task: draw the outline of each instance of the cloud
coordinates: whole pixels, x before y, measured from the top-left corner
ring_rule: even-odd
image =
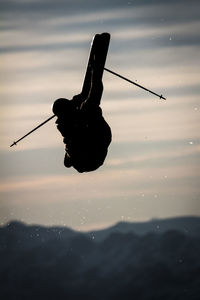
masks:
[[[120,196],[133,197],[143,191],[149,191],[151,194],[152,187],[158,185],[157,189],[162,190],[164,184],[166,192],[172,189],[176,190],[178,181],[183,181],[190,182],[190,179],[198,178],[198,167],[194,164],[190,165],[184,156],[181,158],[186,160],[184,166],[182,163],[173,165],[173,162],[176,157],[167,158],[172,160],[171,164],[166,164],[166,166],[159,165],[159,156],[157,163],[151,164],[151,156],[146,159],[146,164],[143,163],[144,157],[140,163],[140,168],[138,165],[138,160],[136,156],[135,160],[131,157],[125,161],[120,158],[120,164],[114,164],[108,161],[108,167],[104,170],[99,170],[99,172],[93,173],[93,177],[91,181],[90,173],[81,175],[72,170],[70,172],[66,169],[64,175],[54,174],[41,176],[39,174],[22,177],[15,177],[1,180],[0,191],[3,193],[7,192],[11,194],[19,193],[19,194],[24,196],[16,199],[17,202],[26,201],[25,195],[29,195],[28,197],[36,200],[36,202],[41,200],[36,196],[40,194],[44,196],[43,201],[55,201],[56,195],[60,195],[60,199],[67,201],[79,200],[83,201],[87,199],[93,200],[94,199],[110,198],[114,199]],[[181,194],[187,189],[189,194],[194,188],[188,186],[182,187],[181,191],[177,190],[177,194]],[[170,179],[170,187],[168,184]],[[198,186],[194,189],[198,190]],[[169,176],[165,177],[166,173]],[[90,192],[88,195],[88,188]]]
[[[14,48],[15,47],[19,47],[22,49],[24,48],[22,47],[31,48],[34,46],[38,46],[39,47],[43,46],[48,47],[49,45],[56,44],[57,47],[60,44],[64,44],[66,48],[72,47],[72,44],[75,45],[78,43],[82,43],[83,41],[87,40],[88,35],[85,33],[55,33],[55,34],[43,32],[38,32],[34,30],[33,31],[21,30],[8,30],[3,32],[2,36],[1,47],[4,48],[12,48],[12,53]]]

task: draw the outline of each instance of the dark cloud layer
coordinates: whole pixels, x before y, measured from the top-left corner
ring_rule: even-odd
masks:
[[[199,20],[199,12],[197,8],[199,5],[199,0],[192,0],[188,2],[187,0],[178,0],[174,1],[172,0],[168,1],[164,0],[136,0],[132,1],[116,0],[109,1],[105,0],[92,0],[94,1],[88,0],[83,1],[63,0],[54,1],[52,0],[42,1],[10,0],[2,0],[0,3],[1,14],[3,15],[12,13],[13,14],[20,14],[18,15],[26,14],[34,16],[35,15],[41,16],[50,15],[56,16],[57,15],[69,15],[73,12],[75,14],[94,11],[95,12],[102,10],[106,10],[114,8],[127,9],[133,9],[138,7],[155,6],[156,8],[153,12],[146,16],[143,20],[144,21],[152,20],[153,22],[164,17],[166,18],[165,21],[185,21],[185,19],[190,20]]]
[[[193,45],[199,45],[200,41],[198,31],[198,23],[195,28],[188,32],[183,30],[183,34],[177,33],[173,34],[173,30],[170,26],[179,24],[181,26],[199,21],[200,16],[199,1],[192,0],[191,2],[178,0],[174,1],[157,0],[153,1],[142,0],[144,1],[130,1],[117,0],[111,1],[66,1],[62,0],[56,1],[47,0],[49,1],[0,1],[0,15],[1,19],[0,28],[5,31],[14,30],[28,30],[31,41],[32,30],[42,34],[44,38],[47,33],[64,34],[66,35],[72,32],[78,31],[80,33],[85,31],[90,32],[107,29],[111,32],[118,31],[118,28],[126,33],[127,27],[134,28],[137,32],[137,28],[143,26],[152,26],[158,28],[167,28],[169,25],[169,35],[161,33],[155,33],[154,40],[151,44],[145,36],[134,38],[127,37],[117,50],[124,52],[131,48],[137,50],[141,48],[146,48],[150,49],[158,46],[162,48],[178,46]],[[83,46],[83,41],[75,41],[68,43],[64,41],[61,43],[55,43],[52,37],[52,42],[46,45],[40,43],[40,40],[35,44],[5,46],[1,45],[0,52],[14,52],[35,50],[46,51],[70,48],[75,46],[79,47]],[[112,14],[114,9],[122,12],[122,16],[112,17],[107,14],[105,19],[105,12]],[[129,11],[129,15],[123,18],[123,10]],[[82,22],[82,16],[88,17],[86,21]],[[90,18],[93,13],[96,17]],[[64,20],[67,22],[70,20],[72,23],[65,23]],[[60,18],[63,22],[59,22]]]
[[[200,290],[199,267],[200,239],[199,235],[192,235],[175,230],[165,231],[161,234],[151,232],[144,235],[137,234],[132,231],[123,233],[116,230],[109,234],[103,240],[96,242],[93,234],[89,237],[85,234],[78,233],[66,228],[47,228],[35,226],[27,226],[16,222],[0,229],[0,251],[1,269],[0,278],[2,299],[80,299],[131,299],[179,299],[183,300],[198,299]],[[199,226],[199,219],[196,219],[196,226]]]
[[[47,5],[48,6],[50,10],[55,8],[56,7],[61,10],[62,5],[70,8],[75,6],[78,7],[84,8],[86,9],[92,6],[95,7],[121,6],[130,5],[148,5],[150,2],[150,5],[154,5],[165,4],[167,0],[132,0],[128,1],[118,0],[112,0],[108,2],[105,0],[96,0],[90,1],[92,0],[87,0],[83,1],[79,0],[75,2],[72,0],[59,0],[55,2],[56,1],[50,0],[43,1],[27,0],[1,0],[1,5],[2,9],[6,10],[10,8],[12,8],[17,11],[20,11],[21,8],[27,9],[27,10],[31,8],[37,10],[42,10],[42,9],[46,10]],[[167,3],[172,4],[176,2],[177,4],[181,4],[188,3],[188,1],[186,0],[168,0]],[[191,0],[190,2],[192,7],[192,4],[198,3],[198,0]]]

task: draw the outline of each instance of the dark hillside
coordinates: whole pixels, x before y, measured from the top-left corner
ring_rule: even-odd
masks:
[[[115,226],[104,231],[104,238],[96,239],[87,233],[78,233],[68,228],[56,227],[49,228],[40,226],[30,226],[17,222],[13,222],[8,225],[0,228],[0,271],[1,295],[2,299],[68,299],[72,300],[81,298],[88,299],[105,299],[110,300],[127,299],[170,299],[182,300],[199,299],[200,289],[200,235],[182,231],[176,228],[159,232],[152,231],[139,233],[135,230],[130,230],[131,227],[138,228],[132,224],[119,224]],[[195,222],[190,218],[193,228],[199,226],[199,219],[195,217]],[[158,223],[167,225],[167,219],[165,222],[157,220]],[[118,228],[129,228],[121,232]]]

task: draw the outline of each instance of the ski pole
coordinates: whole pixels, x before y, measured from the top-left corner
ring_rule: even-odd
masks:
[[[141,85],[140,85],[137,83],[121,75],[106,68],[103,69],[106,70],[106,71],[111,73],[111,74],[115,75],[124,80],[128,81],[128,82],[133,84],[153,94],[157,96],[161,99],[167,100],[163,96],[156,93],[148,89]]]
[[[110,69],[105,68],[103,69],[110,73],[117,76],[122,79],[137,86],[138,87],[143,89],[155,95],[161,99],[167,100],[163,96],[156,93],[131,80],[115,72],[110,70]],[[57,115],[54,115],[52,116],[46,120],[30,131],[22,137],[16,141],[15,141],[9,146],[11,147],[15,145],[17,145],[17,143],[26,137],[39,128],[52,119]]]
[[[29,135],[40,127],[42,126],[49,121],[55,117],[57,115],[54,115],[52,116],[46,120],[36,127],[22,137],[16,141],[12,142],[14,143],[10,145],[11,148],[13,145],[17,145],[17,143]]]

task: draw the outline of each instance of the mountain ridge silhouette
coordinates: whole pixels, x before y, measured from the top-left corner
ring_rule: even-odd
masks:
[[[36,225],[29,225],[16,221],[10,223],[0,228],[0,282],[2,299],[10,300],[15,299],[23,300],[28,299],[65,299],[76,300],[80,298],[88,299],[107,300],[135,299],[146,300],[175,299],[186,300],[190,299],[195,300],[199,299],[200,285],[200,279],[199,275],[200,265],[199,255],[200,251],[199,217],[187,217],[179,219],[164,221],[154,220],[138,224],[150,229],[156,227],[155,231],[149,230],[130,230],[134,223],[118,223],[104,231],[78,232],[68,228],[59,226],[48,227]],[[160,228],[162,223],[162,231],[156,231]],[[171,229],[166,225],[171,223]],[[178,226],[182,229],[178,231]]]

